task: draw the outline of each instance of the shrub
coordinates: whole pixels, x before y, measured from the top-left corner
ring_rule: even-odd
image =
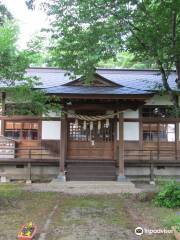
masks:
[[[178,223],[175,227],[176,231],[180,233],[180,223]]]
[[[173,208],[180,207],[180,183],[179,183],[175,181],[172,181],[165,183],[161,188],[159,192],[155,197],[153,201],[156,206],[166,207],[169,208]]]

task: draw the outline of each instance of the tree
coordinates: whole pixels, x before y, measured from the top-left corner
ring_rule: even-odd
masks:
[[[105,67],[120,68],[143,69],[148,69],[157,68],[156,64],[155,64],[151,61],[147,60],[141,61],[137,61],[137,59],[134,54],[130,53],[126,51],[126,52],[117,53],[116,59],[109,59],[106,61],[101,61],[98,63],[98,67]]]
[[[7,21],[8,20],[12,20],[13,18],[12,14],[9,12],[5,5],[2,4],[0,0],[0,25],[1,25]]]
[[[119,52],[124,51],[128,51],[134,54],[138,61],[144,61],[152,62],[157,65],[161,73],[163,86],[166,92],[170,95],[174,104],[178,109],[178,91],[171,88],[168,82],[169,74],[170,70],[176,69],[177,77],[176,81],[178,90],[180,87],[180,1],[174,0],[139,0],[94,0],[88,1],[74,0],[76,1],[67,0],[55,1],[49,0],[45,7],[48,14],[52,20],[50,29],[52,33],[53,44],[51,53],[55,64],[75,74],[81,74],[86,76],[86,80],[91,80],[95,68],[101,61],[105,62],[110,59],[116,59]]]
[[[17,26],[11,22],[7,22],[0,26],[0,84],[1,88],[0,89],[1,93],[6,93],[7,98],[10,103],[9,107],[7,104],[6,114],[29,115],[40,115],[43,113],[48,113],[48,111],[53,109],[57,111],[59,107],[58,104],[57,99],[48,97],[45,93],[41,88],[39,80],[37,77],[28,77],[26,74],[26,70],[30,65],[32,61],[33,56],[34,52],[25,50],[21,51],[17,49],[18,30]]]
[[[34,67],[41,66],[47,66],[49,61],[50,61],[50,57],[48,49],[48,45],[49,41],[47,37],[43,32],[38,32],[40,33],[35,34],[33,38],[27,43],[27,50],[30,54],[31,58],[31,67],[36,66]]]
[[[177,85],[177,89],[180,89],[180,2],[173,0],[168,0],[160,1],[156,0],[152,1],[147,0],[141,2],[141,4],[137,5],[137,9],[133,14],[133,18],[127,19],[129,28],[131,34],[128,39],[127,44],[128,49],[136,55],[140,59],[152,59],[157,65],[160,71],[162,77],[162,81],[165,91],[169,93],[174,104],[177,109],[179,107],[178,100],[179,92],[171,88],[168,82],[169,73],[171,69],[176,69],[177,76],[176,81]]]

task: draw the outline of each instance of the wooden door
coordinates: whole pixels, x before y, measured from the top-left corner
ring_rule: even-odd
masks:
[[[105,120],[101,121],[101,123],[99,127],[98,126],[98,122],[93,122],[93,127],[90,122],[86,122],[86,128],[84,125],[84,121],[79,121],[75,123],[75,120],[72,120],[68,121],[68,128],[67,151],[67,158],[68,160],[72,159],[79,160],[113,160],[114,158],[114,128],[113,119],[109,121],[109,125]]]

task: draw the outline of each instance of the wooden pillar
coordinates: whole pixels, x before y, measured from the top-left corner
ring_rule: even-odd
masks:
[[[31,184],[31,163],[29,158],[29,162],[27,164],[27,173],[26,180],[26,184]]]
[[[4,117],[5,113],[5,107],[6,93],[4,92],[2,92],[2,114]]]
[[[2,94],[2,99],[1,97],[2,103],[1,102],[2,106],[2,116],[5,116],[5,109],[6,111],[5,106],[6,93],[4,92],[0,93]],[[5,122],[3,118],[1,118],[1,135],[3,135],[4,136]]]
[[[60,143],[60,155],[59,170],[60,172],[58,178],[60,181],[64,181],[66,180],[65,177],[65,166],[66,154],[67,150],[66,152],[67,147],[65,146],[67,146],[66,141],[67,143],[67,115],[65,114],[64,113],[61,117],[61,123],[60,134],[61,138]]]
[[[119,168],[118,179],[117,179],[120,183],[120,181],[124,181],[125,180],[124,169],[124,125],[123,112],[119,114]]]
[[[179,141],[179,123],[180,122],[176,121],[175,126],[175,159],[176,161],[179,160],[178,151],[179,143],[178,145]]]
[[[139,149],[142,150],[143,150],[143,129],[142,114],[142,107],[140,107],[139,110]]]
[[[29,151],[28,156],[29,154],[28,159],[29,157],[27,165],[27,171],[26,182],[27,184],[31,184],[31,161],[30,163],[31,159],[31,149],[29,149]]]
[[[117,117],[115,117],[114,120],[114,127],[113,125],[114,129],[114,144],[113,149],[114,147],[114,154],[113,152],[114,156],[113,159],[115,159],[113,160],[117,162]]]

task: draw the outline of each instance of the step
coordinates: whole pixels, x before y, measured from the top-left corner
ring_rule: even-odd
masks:
[[[87,161],[83,160],[85,161],[80,161],[67,163],[67,180],[72,181],[112,181],[116,180],[116,173],[115,162],[109,161]]]
[[[104,168],[115,168],[115,164],[111,165],[107,165],[106,163],[106,165],[102,164],[75,164],[71,165],[67,164],[67,167],[70,168],[81,168],[85,167],[83,168],[88,167],[89,169],[89,167]]]
[[[114,181],[116,180],[116,176],[67,176],[67,181]]]
[[[67,171],[67,174],[72,175],[91,175],[95,176],[100,175],[115,175],[115,171],[109,171],[107,172],[103,171],[99,172],[95,171],[90,171],[86,170],[88,171],[82,171],[76,172],[78,171],[74,172],[76,171]]]
[[[91,177],[89,178],[94,177],[101,177],[99,178],[106,177],[112,177],[110,178],[116,177],[116,175],[112,173],[108,173],[110,174],[67,174],[67,177],[73,178],[76,177]]]
[[[110,173],[114,173],[117,171],[114,169],[106,169],[108,170],[100,169],[89,169],[85,168],[87,169],[80,169],[82,170],[76,169],[77,170],[67,169],[67,170],[68,173],[72,173],[76,174],[81,173],[97,173],[95,174],[102,173],[102,174],[105,173],[103,174]]]
[[[116,169],[115,166],[67,166],[67,169],[78,170],[82,170],[86,169],[93,170],[106,170],[104,171],[111,169],[112,170]]]

